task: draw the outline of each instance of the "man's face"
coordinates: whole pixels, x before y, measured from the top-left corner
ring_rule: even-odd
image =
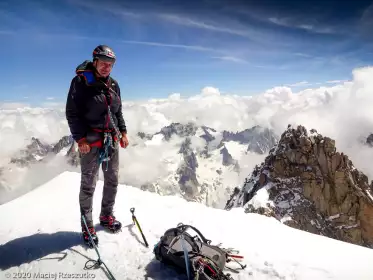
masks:
[[[108,62],[100,60],[96,60],[95,62],[95,66],[100,76],[105,77],[109,76],[109,75],[111,72],[112,68],[114,64],[113,62]]]

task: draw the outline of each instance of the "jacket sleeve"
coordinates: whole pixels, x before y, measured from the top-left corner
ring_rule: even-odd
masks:
[[[120,100],[120,103],[119,108],[115,115],[118,121],[118,128],[120,132],[124,132],[127,133],[127,130],[124,118],[123,119],[122,106],[122,102],[121,97],[120,88],[118,84],[116,84],[117,89],[117,93]]]
[[[84,93],[79,85],[80,77],[76,76],[76,77],[72,79],[70,87],[67,98],[66,107],[66,117],[73,139],[77,142],[86,136],[88,129],[88,127],[85,122],[83,116],[84,110],[82,97]]]

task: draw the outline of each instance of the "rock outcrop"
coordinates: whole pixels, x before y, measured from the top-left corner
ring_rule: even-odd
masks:
[[[188,136],[182,144],[179,153],[183,154],[183,160],[180,166],[177,171],[177,174],[179,177],[178,183],[185,198],[192,199],[196,197],[197,195],[199,185],[200,185],[197,179],[196,171],[198,166],[198,162],[195,154],[190,146],[191,142],[190,138]]]
[[[31,164],[38,162],[44,161],[50,155],[55,155],[59,153],[64,149],[70,147],[68,153],[66,154],[68,163],[75,165],[74,161],[76,157],[76,153],[74,149],[73,140],[70,136],[64,136],[55,144],[46,144],[37,138],[32,137],[31,142],[26,148],[22,150],[11,158],[10,162],[22,167],[25,167]]]
[[[248,145],[247,150],[248,151],[260,154],[264,154],[268,152],[278,141],[277,137],[273,131],[267,128],[263,128],[259,126],[255,126],[236,133],[227,131],[223,131],[223,137],[222,142],[230,141],[234,141],[239,143]]]
[[[67,160],[68,163],[73,166],[78,166],[80,163],[79,153],[76,146],[77,144],[73,142],[70,147],[66,154]]]
[[[292,227],[347,242],[373,248],[373,183],[368,181],[368,177],[355,168],[348,156],[337,151],[334,140],[319,134],[314,130],[308,132],[302,125],[296,128],[290,127],[283,133],[279,142],[270,152],[263,163],[255,168],[251,175],[246,179],[242,189],[235,191],[226,206],[227,211],[232,207],[245,207],[246,212],[254,212],[273,217]]]
[[[188,122],[190,123],[185,124],[177,123],[173,123],[168,126],[162,128],[160,132],[156,133],[155,135],[159,134],[163,135],[166,141],[168,141],[172,136],[173,135],[177,135],[181,137],[186,137],[195,135],[198,128],[194,123]]]
[[[370,134],[369,135],[366,140],[366,144],[370,146],[371,147],[373,147],[373,134],[372,133]]]
[[[240,167],[238,161],[234,159],[230,153],[229,153],[228,149],[225,146],[220,150],[220,154],[222,154],[222,165],[224,166],[228,166],[233,165],[234,167],[234,169],[237,173],[240,169]]]
[[[31,142],[26,148],[20,151],[18,155],[11,158],[10,162],[18,165],[23,167],[28,165],[28,164],[37,162],[41,160],[49,153],[53,151],[53,146],[45,144],[42,143],[39,139],[32,137]]]
[[[151,140],[153,136],[154,135],[143,133],[145,132],[138,132],[137,135],[139,137],[142,139]]]
[[[61,152],[64,149],[72,144],[74,140],[73,140],[72,136],[63,136],[53,147],[52,149],[53,153],[57,154]]]

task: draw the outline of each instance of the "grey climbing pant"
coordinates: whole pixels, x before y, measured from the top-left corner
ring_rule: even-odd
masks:
[[[80,155],[81,173],[81,181],[79,199],[81,215],[85,217],[88,227],[93,226],[92,210],[93,206],[93,197],[96,186],[100,166],[98,158],[99,158],[99,148],[95,147],[92,147],[89,153]],[[102,162],[101,165],[104,177],[104,182],[101,205],[101,210],[100,215],[110,215],[112,214],[117,192],[118,181],[119,159],[118,143],[115,143],[115,147],[112,151],[110,160]],[[84,223],[81,218],[81,226],[85,229]]]

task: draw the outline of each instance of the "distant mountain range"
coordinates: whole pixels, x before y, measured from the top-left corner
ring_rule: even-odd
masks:
[[[204,126],[197,126],[193,123],[173,123],[162,128],[159,132],[152,134],[140,131],[131,141],[132,150],[138,148],[142,145],[149,146],[154,146],[154,149],[167,142],[173,137],[178,137],[182,140],[178,152],[173,156],[172,165],[178,165],[164,176],[159,178],[155,181],[145,183],[136,187],[162,194],[176,194],[192,201],[199,201],[218,208],[217,201],[224,197],[216,197],[215,193],[219,192],[221,196],[228,195],[233,185],[228,186],[224,185],[224,177],[228,174],[238,174],[241,169],[242,156],[249,153],[264,155],[277,143],[278,138],[273,131],[257,126],[241,131],[234,132],[225,130],[220,132],[212,128]],[[43,143],[40,139],[32,138],[30,144],[11,158],[10,163],[23,168],[31,168],[34,164],[51,161],[55,156],[63,156],[69,165],[78,168],[79,160],[76,145],[70,136],[64,136],[57,143],[50,145]],[[203,142],[203,149],[192,146],[193,138],[197,137]],[[165,168],[172,163],[165,162]]]

